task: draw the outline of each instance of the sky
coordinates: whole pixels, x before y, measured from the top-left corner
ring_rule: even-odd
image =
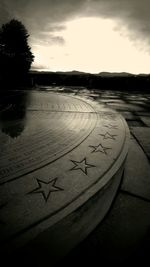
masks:
[[[0,0],[0,25],[14,18],[20,20],[26,27],[30,35],[29,40],[29,44],[35,57],[34,63],[32,65],[32,69],[37,70],[62,71],[70,71],[74,70],[93,73],[106,72],[128,72],[137,74],[140,73],[150,73],[150,2],[149,0],[58,0]]]

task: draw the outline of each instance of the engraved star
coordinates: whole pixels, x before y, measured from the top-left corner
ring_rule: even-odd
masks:
[[[118,129],[118,126],[117,125],[107,124],[109,125],[104,125],[104,127],[106,127],[110,129]]]
[[[56,179],[53,179],[48,182],[43,181],[39,179],[36,179],[38,184],[38,187],[33,190],[30,192],[28,193],[41,193],[43,196],[45,201],[47,202],[47,201],[49,197],[52,192],[60,191],[64,190],[63,189],[57,186],[56,185],[57,179],[59,178],[54,178]]]
[[[88,146],[94,149],[93,150],[91,153],[94,153],[99,152],[103,153],[107,155],[107,154],[106,150],[108,150],[112,148],[105,147],[101,144],[100,144],[96,146]]]
[[[102,138],[105,139],[109,139],[116,140],[116,138],[114,138],[118,135],[111,135],[111,134],[107,132],[104,134],[98,134],[104,137]]]
[[[72,162],[75,166],[71,169],[69,170],[80,170],[87,175],[87,170],[88,168],[97,167],[93,165],[87,163],[86,158],[83,159],[83,160],[79,162],[77,161],[71,160]]]

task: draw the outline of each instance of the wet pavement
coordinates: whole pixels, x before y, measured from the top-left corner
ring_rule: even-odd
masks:
[[[41,91],[59,92],[65,95],[75,96],[80,99],[85,99],[91,101],[102,108],[110,108],[119,112],[125,119],[129,127],[131,135],[130,140],[130,148],[120,186],[112,205],[104,219],[88,237],[68,254],[62,261],[66,266],[82,264],[86,261],[91,265],[97,265],[97,261],[106,264],[113,264],[121,266],[128,264],[134,264],[139,263],[144,266],[149,259],[150,239],[150,164],[149,166],[150,157],[150,94],[146,93],[126,92],[117,91],[89,90],[85,88],[71,87],[44,87],[35,89]],[[0,111],[6,110],[5,117],[1,117],[1,128],[4,133],[15,139],[24,134],[24,130],[26,122],[26,104],[28,100],[25,92],[19,96],[19,101],[12,94],[10,104],[7,98],[7,94],[2,97],[7,101],[0,104]],[[22,107],[22,111],[19,116],[17,111],[18,105]],[[16,125],[12,128],[13,121],[14,117]]]
[[[133,92],[109,91],[96,90],[90,91],[86,89],[79,90],[72,88],[68,93],[96,101],[101,105],[104,105],[118,111],[125,118],[130,130],[131,137],[129,153],[127,159],[121,185],[116,197],[109,211],[103,220],[92,233],[67,256],[63,261],[65,265],[70,266],[73,262],[74,265],[88,263],[88,266],[99,266],[102,264],[115,264],[115,266],[139,265],[146,266],[150,263],[149,253],[150,249],[150,163],[150,94],[146,93]],[[58,91],[68,92],[67,88],[57,88]]]

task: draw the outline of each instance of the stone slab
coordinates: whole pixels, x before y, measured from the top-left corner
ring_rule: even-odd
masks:
[[[150,128],[144,127],[133,127],[132,126],[131,131],[138,141],[142,147],[146,154],[149,159],[150,159]]]
[[[102,222],[91,234],[88,238],[84,241],[75,249],[72,252],[62,263],[66,266],[70,266],[73,262],[75,267],[79,263],[84,265],[85,261],[88,262],[88,266],[97,266],[98,262],[105,266],[140,266],[146,266],[149,261],[149,250],[150,246],[148,242],[145,244],[146,239],[149,235],[150,215],[150,203],[127,194],[119,193],[109,213]],[[147,252],[145,250],[145,256],[142,249],[147,246]],[[145,257],[147,253],[147,257]],[[131,263],[131,259],[133,260]],[[149,241],[150,239],[146,240]]]
[[[129,128],[134,127],[143,127],[144,126],[145,128],[145,124],[143,123],[144,122],[139,119],[141,118],[138,118],[134,120],[126,120],[129,127]]]
[[[134,113],[127,111],[120,111],[120,114],[127,120],[135,120],[139,117],[135,115],[134,114]]]
[[[149,127],[150,127],[150,116],[140,116],[141,119],[144,123],[146,125]]]
[[[150,200],[150,165],[146,156],[142,149],[136,141],[137,140],[134,139],[130,140],[130,146],[129,151],[126,162],[124,172],[124,178],[122,184],[121,189],[141,197]]]
[[[120,103],[116,103],[112,104],[114,103],[110,104],[108,103],[110,107],[119,111],[143,111],[144,109],[144,107],[139,105],[135,103],[136,104],[132,103],[134,104],[126,103],[122,104]]]
[[[141,112],[137,112],[139,111],[135,112],[138,116],[149,117],[150,116],[150,112],[145,111]]]
[[[80,238],[79,233],[83,231],[82,239],[89,233],[88,228],[83,230],[82,221],[78,220],[78,228],[73,222],[78,216],[81,217],[80,213],[76,213],[73,221],[70,219],[76,210],[85,205],[98,193],[103,195],[106,191],[107,198],[100,198],[99,203],[101,210],[98,216],[96,205],[91,216],[96,216],[94,221],[89,218],[90,229],[92,230],[96,223],[103,218],[109,207],[115,194],[120,182],[122,170],[128,149],[129,130],[124,120],[119,114],[108,109],[102,109],[89,100],[85,99],[81,99],[66,95],[47,92],[26,92],[22,95],[16,95],[12,107],[5,112],[1,112],[0,129],[0,205],[1,209],[0,228],[0,238],[3,249],[9,251],[26,244],[37,238],[41,239],[43,235],[51,236],[54,227],[57,225],[55,233],[56,240],[61,243],[62,238],[59,234],[63,228],[63,223],[65,220],[65,225],[69,223],[71,231],[65,236],[66,240],[70,240],[67,246],[71,247],[75,234],[79,242]],[[92,210],[92,205],[88,205],[89,209],[87,214],[91,214]],[[52,245],[51,238],[47,238],[47,242]],[[112,180],[112,187],[108,186]],[[112,177],[116,177],[115,181]]]
[[[109,105],[121,104],[125,104],[125,102],[123,100],[115,98],[111,99],[111,96],[108,100],[108,98],[104,99],[106,98],[100,98],[100,101]]]

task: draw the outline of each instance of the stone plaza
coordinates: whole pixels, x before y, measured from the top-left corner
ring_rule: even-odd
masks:
[[[101,258],[102,262],[115,263],[121,263],[134,260],[136,256],[139,261],[148,255],[148,249],[150,225],[150,169],[149,165],[150,153],[150,94],[141,94],[117,91],[88,90],[84,88],[66,87],[40,87],[32,91],[25,90],[6,93],[4,92],[0,102],[0,197],[0,237],[3,254],[14,255],[19,252],[24,258],[27,253],[39,262],[51,258],[50,266],[62,260],[66,264],[71,265],[72,260],[76,262],[80,260],[84,262],[84,256],[91,261]]]

